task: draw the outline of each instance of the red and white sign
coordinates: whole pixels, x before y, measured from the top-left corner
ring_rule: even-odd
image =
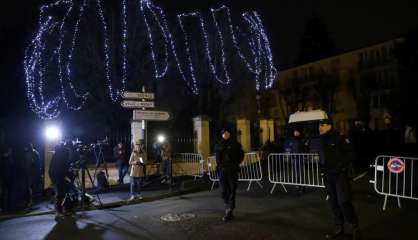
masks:
[[[395,173],[398,174],[403,172],[405,167],[405,165],[403,161],[399,158],[394,158],[390,159],[387,165],[388,168],[391,173]]]

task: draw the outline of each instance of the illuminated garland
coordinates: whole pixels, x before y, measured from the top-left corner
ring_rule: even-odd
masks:
[[[45,102],[45,98],[43,95],[44,73],[45,69],[42,62],[42,54],[45,50],[46,43],[43,41],[57,25],[50,16],[46,18],[43,17],[43,12],[49,7],[57,6],[52,4],[42,8],[39,20],[39,30],[31,42],[26,52],[24,60],[24,69],[26,76],[27,95],[30,108],[42,118],[48,119],[57,117],[60,113],[58,109],[58,106],[60,99],[58,95],[51,100]],[[59,2],[66,3],[64,0]],[[39,99],[37,98],[37,94],[39,95]]]
[[[139,12],[144,24],[144,30],[147,36],[151,59],[153,64],[154,78],[160,79],[166,76],[169,68],[169,59],[172,55],[178,71],[185,83],[194,94],[199,94],[199,83],[195,68],[195,62],[191,55],[190,46],[191,42],[199,38],[203,40],[204,52],[208,65],[209,72],[215,80],[222,84],[227,85],[233,81],[229,70],[233,68],[228,65],[226,50],[225,33],[231,36],[233,46],[244,67],[254,76],[256,91],[271,88],[278,72],[273,64],[273,58],[270,43],[260,17],[255,11],[242,13],[242,19],[249,34],[244,37],[241,30],[233,24],[229,8],[225,6],[210,10],[213,23],[216,30],[215,36],[209,36],[207,30],[208,25],[200,12],[194,12],[178,14],[177,20],[185,41],[177,44],[168,26],[164,11],[150,0],[137,0]],[[89,93],[75,88],[73,81],[72,70],[74,52],[78,47],[78,40],[80,36],[80,25],[87,7],[87,0],[83,0],[81,5],[77,9],[72,0],[59,0],[53,3],[40,6],[39,28],[27,49],[24,60],[24,67],[26,78],[27,96],[31,110],[44,119],[58,118],[60,112],[59,108],[62,103],[70,110],[80,110],[87,100]],[[105,78],[109,95],[112,101],[118,101],[125,90],[128,79],[128,41],[127,0],[122,0],[121,63],[121,82],[119,87],[114,86],[115,82],[112,78],[112,65],[116,60],[111,57],[111,50],[108,25],[105,17],[101,0],[95,0],[97,15],[102,27],[103,35],[103,42]],[[51,63],[43,59],[54,59],[58,71],[59,95],[46,99],[44,92],[46,80],[54,78],[48,71]],[[186,18],[197,19],[200,36],[190,35],[184,25]],[[220,67],[215,64],[216,55],[215,50],[210,48],[209,40],[218,41],[220,50]],[[64,6],[65,14],[60,18],[48,15],[48,10]],[[55,36],[59,40],[55,48],[47,48],[48,39]],[[156,46],[156,34],[161,35],[161,44]],[[72,17],[76,18],[75,25],[71,27],[68,20]],[[221,22],[219,14],[226,13],[226,21]],[[66,48],[65,39],[71,39],[70,45]],[[179,45],[183,49],[181,57],[177,48]],[[227,32],[222,33],[221,26],[226,26]],[[69,97],[76,99],[75,103]],[[71,90],[71,96],[67,90]],[[248,53],[244,53],[244,48]]]
[[[86,4],[86,0],[82,4],[79,9],[79,13],[74,29],[70,50],[68,54],[68,58],[65,65],[66,67],[65,78],[75,97],[82,102],[77,106],[72,106],[69,102],[68,98],[66,96],[63,78],[62,69],[62,48],[64,37],[64,30],[63,28],[66,20],[73,7],[72,5],[68,10],[66,15],[62,21],[60,28],[60,37],[58,51],[58,58],[59,78],[61,85],[61,95],[67,107],[72,110],[80,110],[85,103],[88,97],[88,93],[84,93],[83,95],[80,95],[75,88],[72,82],[71,77],[71,68],[70,68],[72,61],[73,54],[78,34],[79,28],[79,24],[84,12],[84,8]]]

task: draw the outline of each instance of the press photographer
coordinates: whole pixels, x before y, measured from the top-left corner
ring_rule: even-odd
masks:
[[[55,203],[56,215],[60,216],[65,213],[68,210],[64,208],[63,203],[65,196],[68,191],[70,183],[66,178],[67,177],[73,178],[69,173],[71,163],[70,154],[70,150],[62,143],[55,147],[53,157],[52,157],[48,173],[53,185],[55,192],[55,196],[56,200]]]

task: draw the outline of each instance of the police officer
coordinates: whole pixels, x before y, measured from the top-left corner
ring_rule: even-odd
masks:
[[[304,144],[302,136],[302,132],[300,129],[296,128],[294,128],[289,137],[285,139],[284,148],[285,152],[292,153],[301,153],[305,152],[304,148]]]
[[[284,151],[288,153],[304,153],[305,151],[305,143],[303,139],[303,133],[301,129],[297,128],[293,128],[290,136],[287,137],[285,141],[284,146]],[[297,177],[301,176],[302,172],[303,166],[301,166],[301,163],[296,155],[292,155],[293,161],[292,161],[296,172],[295,173],[296,177]],[[296,189],[299,194],[303,193],[305,189],[303,186],[296,186]]]
[[[236,187],[237,189],[238,178],[239,166],[242,161],[244,157],[244,153],[240,144],[236,140],[231,137],[232,132],[232,128],[228,127],[224,127],[221,132],[222,132],[222,138],[220,142],[215,146],[216,157],[217,169],[222,190],[222,198],[225,204],[225,214],[222,220],[224,221],[228,221],[233,219],[233,211],[235,207]]]
[[[320,141],[319,153],[324,182],[329,196],[329,202],[333,215],[334,215],[335,227],[334,231],[326,235],[326,239],[333,239],[338,237],[344,233],[344,220],[351,225],[352,235],[352,239],[356,240],[360,239],[360,233],[358,223],[358,218],[352,204],[352,196],[351,185],[348,171],[350,167],[352,159],[352,153],[349,141],[333,131],[331,122],[328,118],[320,121],[319,125]]]

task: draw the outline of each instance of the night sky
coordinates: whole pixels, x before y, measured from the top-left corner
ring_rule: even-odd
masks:
[[[401,36],[407,32],[418,28],[418,2],[405,0],[389,1],[373,1],[297,0],[271,0],[245,1],[241,0],[225,1],[207,1],[201,0],[197,1],[185,0],[159,0],[155,2],[163,7],[168,14],[173,14],[190,10],[207,10],[211,7],[215,7],[223,3],[229,5],[233,11],[252,10],[257,10],[261,15],[268,33],[271,39],[275,62],[279,69],[291,67],[299,51],[299,40],[305,29],[306,22],[314,13],[319,16],[328,29],[330,36],[340,52],[363,47]],[[25,48],[36,28],[39,4],[52,1],[30,0],[23,1],[7,1],[2,4],[0,18],[0,44],[1,48],[0,59],[0,120],[20,129],[31,126],[31,122],[37,119],[35,115],[28,108],[26,101],[23,68],[23,56]]]

